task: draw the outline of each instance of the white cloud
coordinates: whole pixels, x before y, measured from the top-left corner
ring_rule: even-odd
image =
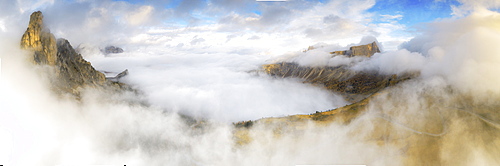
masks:
[[[5,24],[4,19],[0,19],[0,30],[4,32],[6,31],[6,27]]]
[[[149,21],[154,9],[152,6],[141,6],[133,12],[128,14],[126,17],[127,20],[129,24],[135,26],[144,24],[144,23]]]
[[[422,70],[422,66],[426,65],[427,61],[424,56],[418,53],[412,53],[407,50],[403,49],[404,50],[391,51],[384,53],[377,53],[369,59],[356,64],[352,69],[357,70],[373,71],[377,71],[380,73],[388,75],[395,74],[400,74],[410,72],[418,71]]]
[[[193,37],[193,39],[190,43],[191,45],[195,45],[199,43],[203,42],[206,40],[203,38],[199,38],[198,36],[194,36],[196,37]]]
[[[30,13],[32,11],[37,9],[38,8],[46,7],[54,4],[55,1],[53,0],[16,0],[19,6],[18,10],[22,13],[26,12]],[[13,3],[11,2],[5,2],[7,3],[2,3],[4,4]]]
[[[379,15],[382,17],[381,20],[382,21],[387,22],[401,20],[403,17],[403,15],[399,14],[395,15]]]
[[[496,0],[456,0],[461,3],[460,5],[456,6],[452,6],[453,15],[455,16],[462,17],[467,15],[471,13],[472,12],[478,13],[479,12],[489,13],[489,9],[499,9],[500,7],[500,1]]]

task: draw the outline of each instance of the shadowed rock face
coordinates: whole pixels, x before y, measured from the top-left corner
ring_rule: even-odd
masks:
[[[104,74],[94,69],[90,63],[83,59],[83,57],[75,51],[69,42],[65,39],[59,39],[56,41],[54,36],[49,30],[45,28],[43,21],[43,14],[38,10],[31,15],[28,27],[21,40],[21,48],[34,51],[33,58],[33,63],[40,65],[47,65],[55,67],[56,71],[55,72],[57,79],[53,81],[55,89],[61,91],[70,93],[79,96],[79,88],[86,87],[95,87],[112,86],[119,87],[123,85],[106,80],[106,79]]]
[[[354,71],[345,66],[333,67],[314,67],[300,66],[295,63],[280,63],[264,65],[265,72],[273,76],[284,77],[293,77],[302,79],[306,83],[318,84],[323,85],[330,90],[339,93],[349,102],[357,102],[382,89],[396,84],[402,81],[409,79],[417,74],[391,75],[384,75],[374,72]]]
[[[114,46],[107,46],[107,48],[106,46],[104,50],[101,51],[105,54],[111,54],[122,53],[124,52],[122,48]]]
[[[56,66],[59,72],[58,75],[64,84],[62,87],[64,89],[73,91],[79,87],[88,86],[104,86],[108,82],[106,79],[104,74],[94,69],[90,63],[83,59],[81,55],[77,53],[66,39],[57,39],[57,58],[58,60]]]

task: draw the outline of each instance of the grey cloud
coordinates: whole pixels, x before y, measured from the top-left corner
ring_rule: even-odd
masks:
[[[188,16],[190,16],[192,11],[198,9],[202,8],[206,6],[206,2],[203,0],[183,0],[179,5],[179,6],[175,8],[175,13],[179,16],[183,17]]]
[[[61,1],[57,1],[53,4],[48,6],[42,6],[36,9],[43,12],[46,24],[56,36],[66,38],[76,45],[86,42],[90,42],[102,44],[121,42],[128,40],[133,36],[142,31],[141,26],[155,26],[161,24],[164,20],[172,17],[168,10],[160,10],[150,6],[145,6],[145,4],[132,4],[120,1],[79,1],[75,2]],[[142,11],[147,8],[150,13],[143,16],[134,17],[135,22],[130,22],[130,15]],[[22,17],[29,18],[28,12],[27,16]]]
[[[1,5],[0,6],[0,16],[5,16],[13,14],[11,13],[15,13],[19,12],[19,3],[18,1],[6,0],[0,0],[0,4],[3,4]]]
[[[307,37],[315,37],[323,35],[323,31],[321,29],[315,28],[309,28],[305,30],[304,33],[305,33]]]
[[[210,2],[216,7],[223,10],[228,11],[236,11],[245,10],[247,9],[249,5],[254,5],[259,2],[257,2],[254,0],[211,0]]]
[[[255,35],[247,39],[250,40],[256,40],[260,39],[260,37]]]
[[[325,16],[323,19],[323,22],[326,23],[335,23],[339,21],[340,21],[344,20],[338,16],[334,15],[327,15],[329,16]]]
[[[150,5],[161,7],[164,7],[173,2],[171,1],[173,0],[145,0],[144,3]]]
[[[238,36],[234,34],[232,34],[225,37],[227,38],[226,42],[227,42],[236,37]]]
[[[272,32],[276,29],[284,28],[284,24],[288,23],[293,18],[293,14],[291,10],[283,7],[270,7],[262,11],[262,15],[250,15],[246,16],[246,15],[231,14],[221,18],[218,22],[223,25],[219,30],[226,31],[239,31],[243,29],[249,29],[254,31],[267,32]]]
[[[197,36],[196,36],[192,38],[194,39],[190,42],[191,45],[195,45],[199,43],[203,42],[206,40],[203,38],[201,38]]]
[[[283,7],[269,7],[271,8],[266,8],[262,13],[262,17],[260,21],[261,25],[264,26],[270,25],[277,24],[287,23],[291,18],[292,12],[290,9]]]

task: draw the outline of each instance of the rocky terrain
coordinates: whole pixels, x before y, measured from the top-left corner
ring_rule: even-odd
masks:
[[[49,30],[44,26],[43,17],[42,13],[38,11],[33,13],[30,17],[30,21],[28,27],[26,31],[23,35],[21,41],[21,48],[30,50],[34,51],[33,62],[37,64],[45,64],[54,66],[57,62],[57,51],[56,40],[53,34],[51,34]]]
[[[394,74],[394,75],[381,74],[375,71],[357,71],[350,69],[350,66],[346,65],[332,67],[328,66],[320,67],[316,67],[302,66],[296,63],[286,62],[280,62],[282,63],[268,64],[263,66],[265,73],[277,77],[285,78],[288,77],[300,78],[304,83],[308,83],[322,85],[327,89],[340,94],[349,102],[356,102],[362,100],[375,93],[387,87],[392,86],[402,81],[408,80],[419,75],[419,72],[405,73],[398,75]],[[329,52],[335,56],[342,55],[349,57],[359,56],[370,57],[380,52],[379,48],[376,42],[373,42],[369,44],[357,46],[352,46],[349,50]],[[314,49],[312,46],[308,49]]]
[[[380,50],[376,42],[372,42],[372,43],[364,45],[354,46],[350,47],[350,49],[348,50],[340,51],[336,51],[330,52],[330,54],[343,55],[345,55],[349,57],[358,56],[372,57],[375,53],[380,53]]]
[[[315,67],[301,66],[295,63],[283,62],[279,63],[263,65],[264,72],[278,79],[288,77],[298,78],[305,83],[322,86],[331,91],[341,95],[353,104],[322,112],[317,112],[306,115],[294,115],[282,117],[265,118],[253,121],[247,121],[235,123],[236,129],[234,133],[237,142],[243,145],[251,143],[255,139],[255,130],[261,130],[265,128],[273,131],[277,138],[292,133],[298,134],[327,127],[333,124],[355,127],[356,129],[350,133],[354,138],[362,135],[363,141],[381,146],[387,146],[399,149],[395,156],[404,158],[403,165],[466,165],[472,155],[466,150],[472,148],[462,146],[463,142],[475,144],[474,148],[482,149],[485,154],[499,154],[500,143],[497,139],[500,135],[498,122],[500,117],[496,112],[500,107],[497,103],[498,99],[487,99],[479,100],[472,95],[450,87],[440,88],[429,86],[423,89],[414,91],[413,87],[421,83],[418,72],[410,72],[397,75],[386,75],[375,72],[359,71],[350,70],[348,66],[330,67]],[[335,51],[331,54],[353,56],[371,56],[379,50],[375,42],[367,45],[351,47],[348,51]],[[361,116],[366,119],[360,120]]]
[[[315,67],[301,66],[297,63],[285,62],[263,65],[264,72],[272,76],[280,78],[292,77],[300,79],[305,83],[320,85],[327,89],[344,97],[344,99],[352,103],[352,104],[336,109],[328,110],[324,112],[316,112],[309,115],[295,115],[279,118],[267,118],[256,121],[259,123],[270,124],[281,124],[277,126],[295,126],[306,125],[307,122],[312,121],[322,124],[336,122],[347,124],[352,120],[359,116],[361,112],[366,111],[366,107],[372,99],[371,95],[376,95],[385,89],[393,86],[401,82],[417,77],[420,73],[414,72],[405,73],[398,75],[386,75],[373,71],[356,71],[351,69],[346,65],[334,67],[327,66],[321,67]],[[374,54],[380,51],[376,42],[370,43],[371,44],[350,47],[350,50],[342,51],[335,51],[330,53],[337,55],[345,55],[350,57],[357,56],[365,56],[370,57]],[[253,121],[237,122],[236,127],[243,127],[248,128],[257,122]],[[243,138],[239,142],[246,142],[248,138]]]
[[[47,65],[53,67],[55,71],[54,72],[57,79],[52,80],[54,89],[59,92],[65,92],[74,95],[78,97],[80,93],[81,88],[87,87],[102,88],[115,88],[113,89],[127,88],[125,85],[120,83],[111,81],[106,78],[104,74],[98,71],[87,61],[79,54],[75,50],[67,39],[55,39],[54,35],[45,26],[43,20],[43,14],[38,10],[31,15],[28,27],[21,40],[21,48],[32,51],[34,52],[32,59],[34,64],[41,65]]]
[[[385,75],[374,72],[357,71],[351,70],[346,66],[330,67],[313,67],[301,66],[295,63],[281,62],[283,63],[269,64],[263,66],[265,72],[273,76],[285,78],[286,77],[291,77],[300,78],[305,83],[309,83],[322,85],[327,89],[340,94],[349,102],[357,102],[387,87],[392,86],[398,83],[412,78],[418,75],[418,73],[407,73],[399,75]]]

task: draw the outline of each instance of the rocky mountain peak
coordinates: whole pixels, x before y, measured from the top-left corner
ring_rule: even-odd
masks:
[[[21,40],[21,48],[33,51],[33,63],[40,65],[47,65],[55,67],[56,79],[53,86],[56,90],[71,93],[79,97],[80,89],[84,87],[104,87],[104,86],[121,88],[122,84],[116,83],[106,79],[105,75],[94,68],[91,63],[83,59],[82,55],[76,52],[67,39],[60,39],[56,40],[54,36],[44,25],[42,12],[38,11],[31,15],[28,27]]]
[[[56,41],[54,35],[50,33],[50,32],[44,25],[42,12],[38,11],[31,14],[29,23],[28,27],[26,31],[23,35],[21,41],[21,48],[34,51],[34,55],[33,59],[34,63],[38,64],[42,64],[55,65],[57,60],[57,50]]]
[[[354,46],[350,47],[350,49],[349,50],[339,51],[330,52],[331,54],[344,55],[351,57],[356,56],[363,56],[370,57],[374,55],[376,53],[380,53],[380,50],[376,42],[372,42],[372,43],[364,45]]]
[[[57,56],[58,60],[56,66],[58,68],[60,80],[63,80],[64,83],[62,87],[68,90],[75,91],[78,87],[89,86],[101,86],[105,85],[107,81],[104,74],[94,69],[90,62],[84,60],[82,56],[75,51],[67,39],[57,39]]]

